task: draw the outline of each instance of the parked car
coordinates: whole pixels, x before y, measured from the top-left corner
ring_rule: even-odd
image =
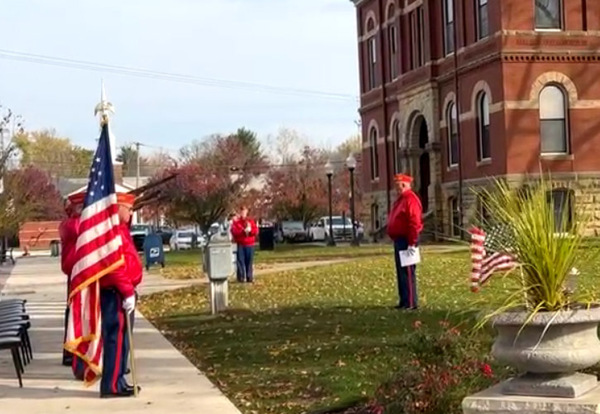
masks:
[[[143,251],[143,246],[146,236],[152,232],[152,226],[145,224],[133,224],[130,229],[130,232],[137,250],[139,251]]]
[[[284,242],[304,242],[309,240],[309,232],[302,221],[283,221],[281,224],[281,236]]]
[[[341,216],[332,216],[332,227],[334,239],[342,241],[352,239],[352,222],[350,218]],[[330,239],[329,231],[330,229],[329,222],[329,217],[325,216],[319,219],[316,224],[310,227],[309,232],[310,239],[316,241],[325,241]],[[357,237],[361,240],[364,230],[362,226],[357,226]]]
[[[170,240],[174,233],[174,229],[167,227],[160,227],[157,231],[156,233],[160,236],[161,236],[163,244],[168,245],[170,244]]]
[[[198,247],[203,245],[204,241],[204,237],[199,235],[193,230],[176,230],[171,238],[169,245],[172,250],[187,250]]]

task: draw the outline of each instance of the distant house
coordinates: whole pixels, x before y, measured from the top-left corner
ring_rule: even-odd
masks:
[[[88,183],[88,178],[59,178],[57,185],[58,190],[63,198],[70,196],[70,195],[86,191]],[[137,177],[120,177],[120,181],[117,173],[117,182],[115,185],[117,192],[129,192],[137,188],[136,185]],[[142,186],[148,183],[151,177],[139,177],[139,186]],[[140,221],[138,221],[138,214],[134,212],[133,221],[135,223],[141,223],[141,214],[139,217]]]

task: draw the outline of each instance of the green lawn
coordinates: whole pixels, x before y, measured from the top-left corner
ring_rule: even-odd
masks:
[[[415,333],[415,323],[441,332],[440,320],[449,320],[453,327],[464,322],[471,327],[473,311],[498,303],[500,292],[512,283],[498,276],[477,295],[469,291],[469,253],[446,253],[427,256],[419,271],[419,293],[421,309],[415,313],[390,309],[397,301],[396,284],[391,256],[373,256],[346,263],[259,277],[255,286],[230,284],[230,311],[217,317],[210,317],[206,288],[200,287],[163,293],[143,298],[140,309],[194,363],[245,413],[309,413],[317,409],[359,400],[372,395],[380,384],[388,380],[392,374],[403,371],[412,357],[407,348]],[[492,336],[485,330],[473,336],[477,357],[484,360],[489,352]],[[585,277],[583,284],[590,287],[598,283],[597,273],[583,270]],[[458,407],[450,407],[447,412],[460,412]],[[265,252],[262,257],[265,261],[269,255]]]
[[[363,245],[357,248],[346,245],[331,247],[297,244],[284,244],[277,245],[275,250],[271,251],[262,251],[256,248],[255,258],[255,262],[259,264],[295,262],[300,261],[311,261],[350,258],[368,257],[388,255],[392,249],[391,245]],[[166,261],[168,265],[195,265],[201,263],[202,259],[202,254],[200,250],[190,250],[186,251],[174,251],[166,253]]]

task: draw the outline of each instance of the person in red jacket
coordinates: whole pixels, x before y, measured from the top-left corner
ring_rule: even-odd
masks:
[[[258,230],[256,222],[252,219],[248,217],[248,208],[243,206],[240,211],[239,215],[233,221],[231,231],[234,241],[237,245],[237,280],[241,283],[253,283],[253,265],[254,247]]]
[[[410,254],[415,254],[419,237],[423,227],[422,220],[422,207],[420,199],[411,188],[413,179],[409,175],[397,174],[394,178],[398,193],[398,198],[395,202],[388,216],[387,231],[388,235],[394,242],[395,263],[396,267],[399,297],[399,304],[396,308],[414,309],[418,308],[416,270],[416,265],[402,267],[400,259],[400,251],[406,251]]]
[[[67,327],[69,311],[68,300],[70,292],[70,280],[71,272],[75,263],[75,248],[78,235],[79,219],[81,213],[81,209],[83,205],[83,196],[76,194],[67,198],[65,202],[65,212],[67,216],[59,225],[59,232],[61,244],[61,269],[67,278],[67,306],[65,312],[65,336],[63,342],[66,340]],[[74,373],[76,371],[73,355],[69,352],[63,349],[63,358],[62,363],[66,366],[73,366]],[[83,374],[83,366],[81,366],[81,374]]]
[[[100,279],[103,350],[103,370],[100,387],[101,398],[128,397],[134,395],[134,389],[125,380],[129,350],[126,319],[131,317],[135,309],[136,301],[135,288],[141,282],[143,271],[142,264],[129,230],[131,216],[133,211],[134,195],[119,193],[117,197],[119,205],[119,218],[120,224],[118,228],[122,239],[122,248],[124,256],[124,265]]]

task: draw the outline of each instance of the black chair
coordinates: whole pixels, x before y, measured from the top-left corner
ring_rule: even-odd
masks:
[[[21,358],[19,354],[19,350],[21,346],[21,341],[17,335],[12,337],[0,337],[0,350],[10,350],[12,355],[13,362],[18,379],[20,388],[24,387],[23,386],[22,379],[22,374],[24,371],[23,364]]]

